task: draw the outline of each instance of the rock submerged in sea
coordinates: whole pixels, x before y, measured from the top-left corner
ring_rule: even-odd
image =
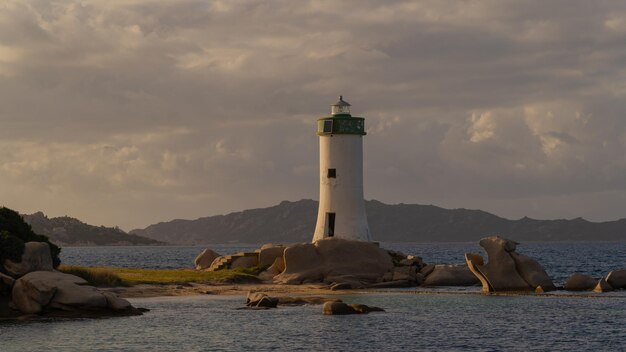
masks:
[[[276,308],[278,304],[279,300],[274,297],[270,297],[264,293],[248,292],[246,299],[246,306],[254,308]]]
[[[606,278],[606,282],[611,285],[614,289],[626,289],[626,269],[622,269],[618,270],[610,271]]]
[[[571,275],[566,281],[564,285],[564,290],[575,291],[590,291],[594,289],[598,282],[598,281],[590,276],[582,274],[577,272]]]
[[[545,292],[557,289],[544,268],[534,259],[515,252],[518,243],[514,241],[497,236],[485,237],[479,241],[479,245],[484,248],[488,256],[488,261],[486,264],[481,255],[473,253],[466,253],[465,256],[467,266],[480,281],[483,287],[483,292],[514,291],[528,291]]]
[[[370,306],[359,304],[348,304],[341,302],[325,302],[322,310],[324,315],[339,315],[362,314],[367,314],[371,312],[384,312],[384,309],[378,307]]]

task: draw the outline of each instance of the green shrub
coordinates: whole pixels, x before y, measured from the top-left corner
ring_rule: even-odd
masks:
[[[20,261],[22,254],[24,250],[24,242],[15,236],[4,230],[0,232],[0,263],[5,261],[3,259],[9,259],[13,261]]]
[[[20,261],[24,250],[24,243],[33,241],[36,242],[45,242],[49,244],[54,267],[58,267],[60,263],[59,255],[61,250],[58,246],[50,242],[46,236],[36,234],[32,229],[30,225],[25,222],[20,214],[15,211],[5,207],[0,207],[0,233],[3,233],[0,236],[0,263],[4,262],[4,259],[10,259],[14,261]]]

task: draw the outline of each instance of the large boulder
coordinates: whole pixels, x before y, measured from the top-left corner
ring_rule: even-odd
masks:
[[[611,285],[614,289],[626,289],[626,269],[622,269],[620,270],[616,270],[612,271],[607,275],[606,279],[607,283]]]
[[[263,281],[272,281],[275,276],[283,272],[285,268],[284,262],[284,258],[282,256],[276,258],[272,265],[258,275],[258,278],[262,280]]]
[[[480,283],[476,277],[465,264],[454,264],[452,265],[435,265],[432,271],[425,279],[422,286],[472,286]]]
[[[206,269],[210,267],[212,262],[218,257],[220,257],[220,254],[208,248],[206,248],[195,258],[194,262],[196,270],[202,270]]]
[[[391,257],[386,250],[380,248],[377,243],[333,238],[327,238],[311,244],[298,244],[287,247],[284,252],[285,270],[274,278],[275,283],[292,284],[298,284],[308,282],[353,282],[372,283],[382,281],[383,275],[393,269],[393,263]]]
[[[574,273],[567,279],[564,285],[565,290],[574,291],[589,291],[594,289],[598,282],[598,281],[590,276],[579,273]]]
[[[96,313],[94,312],[125,314],[140,314],[130,303],[110,293],[104,293],[92,286],[88,286],[85,280],[76,276],[58,272],[36,271],[25,275],[16,281],[12,291],[12,305],[21,312],[27,314],[34,314],[47,313],[55,311]]]
[[[270,266],[274,263],[277,258],[282,258],[286,247],[281,245],[276,245],[269,243],[271,244],[266,244],[261,247],[258,254],[258,266],[263,267]]]
[[[7,273],[12,276],[17,278],[34,271],[53,271],[53,262],[49,245],[45,242],[26,242],[23,254],[20,262],[15,262],[8,259],[4,261],[4,267]]]
[[[509,252],[516,265],[516,268],[521,277],[532,287],[535,288],[541,286],[544,291],[554,291],[556,288],[551,279],[543,267],[537,261],[530,257],[514,252]]]
[[[254,267],[258,265],[258,256],[254,253],[245,253],[243,256],[235,258],[231,263],[230,266],[231,269],[242,268],[247,268]]]
[[[485,237],[479,241],[479,245],[484,248],[488,256],[488,260],[487,264],[479,254],[471,253],[467,253],[465,257],[468,268],[479,279],[482,284],[484,292],[505,291],[527,291],[534,290],[541,285],[542,291],[548,291],[556,289],[550,278],[543,267],[536,261],[532,258],[515,252],[518,243],[498,236]]]

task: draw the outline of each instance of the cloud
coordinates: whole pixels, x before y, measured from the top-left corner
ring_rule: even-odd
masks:
[[[53,215],[68,214],[94,222],[131,228],[176,217],[189,218],[272,204],[283,199],[317,198],[317,139],[314,118],[327,113],[329,103],[342,93],[353,105],[355,115],[366,116],[365,159],[366,196],[389,202],[411,202],[482,208],[506,216],[584,216],[594,219],[622,218],[624,179],[626,147],[626,91],[625,6],[616,2],[556,1],[548,2],[486,1],[303,1],[218,1],[180,0],[163,3],[149,0],[118,1],[5,1],[0,6],[0,200],[25,212],[43,210]]]

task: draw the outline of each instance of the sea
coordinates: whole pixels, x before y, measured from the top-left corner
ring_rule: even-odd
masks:
[[[0,351],[322,351],[626,351],[626,292],[572,294],[561,291],[546,295],[481,295],[479,286],[470,288],[400,289],[337,296],[346,302],[372,305],[384,308],[385,312],[365,315],[323,316],[319,305],[287,307],[267,310],[240,310],[245,300],[244,296],[212,296],[138,298],[130,299],[134,306],[151,309],[142,316],[92,319],[48,319],[0,322]],[[63,263],[71,265],[149,268],[191,268],[196,255],[204,248],[211,248],[223,254],[256,249],[261,244],[214,244],[202,246],[125,247],[65,247],[61,256]],[[517,251],[539,260],[559,287],[572,272],[581,272],[598,278],[612,270],[626,267],[626,241],[621,242],[525,243],[518,246]],[[422,257],[425,262],[434,264],[462,263],[465,252],[483,253],[476,243],[380,243],[383,247]]]

